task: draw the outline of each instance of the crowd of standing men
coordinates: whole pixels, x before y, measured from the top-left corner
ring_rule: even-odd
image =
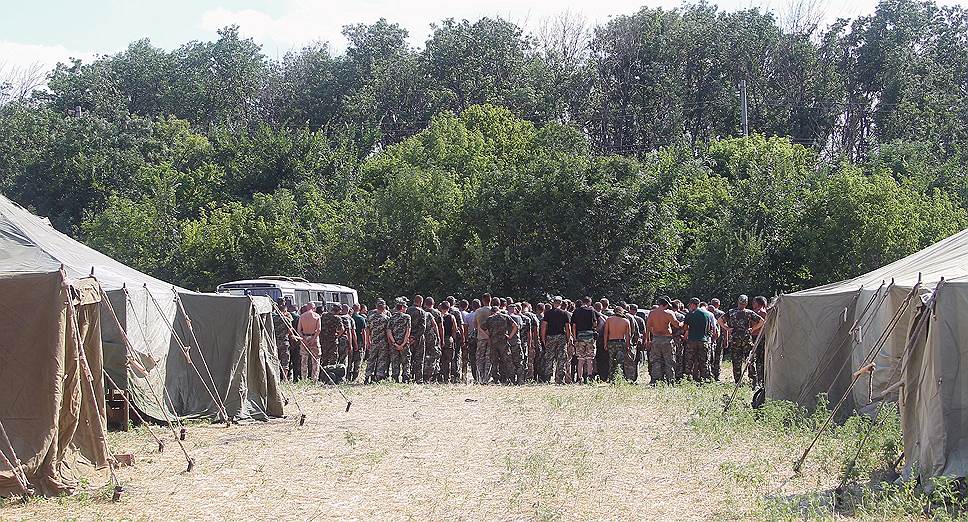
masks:
[[[652,384],[660,382],[675,383],[686,377],[699,383],[719,380],[723,353],[728,350],[733,361],[734,383],[743,380],[743,362],[752,354],[749,376],[754,389],[764,385],[764,341],[759,334],[768,315],[767,299],[738,296],[736,307],[724,313],[717,298],[706,302],[694,297],[685,303],[662,296],[647,310],[626,302],[612,303],[604,298],[593,302],[589,296],[575,302],[558,296],[537,305],[484,294],[480,299],[458,301],[452,296],[438,303],[432,297],[396,298],[391,309],[383,299],[378,299],[372,311],[363,306],[308,304],[298,310],[281,299],[272,320],[283,379],[317,379],[327,383],[358,382],[364,360],[364,383],[373,383],[388,379],[399,382],[526,384],[531,382],[584,383],[594,380],[613,381],[620,371],[624,379],[632,384],[640,381],[640,366],[645,368]]]

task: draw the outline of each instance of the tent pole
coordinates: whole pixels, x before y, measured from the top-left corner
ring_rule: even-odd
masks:
[[[888,339],[890,334],[896,326],[910,302],[920,287],[920,280],[912,289],[906,298],[901,304],[888,324],[864,360],[863,367],[868,365],[881,347]],[[864,372],[859,371],[854,374],[849,385],[845,391],[842,397],[832,410],[819,430],[812,441],[804,451],[799,460],[794,464],[793,471],[799,473],[807,456],[828,426],[837,412],[844,403],[852,391],[854,386]],[[932,296],[932,300],[945,281],[942,279],[938,284]]]
[[[199,378],[219,412],[227,426],[231,426],[231,422],[221,401],[209,387],[192,359],[189,351],[190,347],[186,346],[180,335],[174,330],[174,325],[167,321],[167,319],[160,305],[151,293],[145,283],[144,290],[152,301],[159,314],[166,319],[165,323],[174,337],[181,347],[182,353]]]
[[[753,348],[747,357],[741,369],[740,379],[735,384],[732,394],[727,401],[724,407],[723,414],[727,413],[736,396],[739,389],[742,385],[743,378],[747,371],[755,356],[756,348],[760,341],[768,323],[772,317],[772,314],[768,313],[763,325],[758,333],[756,340],[753,344]]]
[[[0,421],[0,431],[11,454],[13,462],[9,459],[4,451],[0,451],[0,457],[13,474],[22,492],[22,497],[25,502],[29,496],[33,495],[34,491],[30,486],[23,470],[19,459],[3,425],[2,421]]]
[[[302,346],[306,348],[307,353],[315,359],[320,367],[320,371],[322,371],[322,365],[319,357],[312,353],[305,341],[293,328],[291,324],[287,325],[287,326],[291,334],[299,338]],[[333,386],[346,402],[345,412],[349,412],[352,402],[346,396],[337,384],[333,380],[328,372],[324,372],[331,385]],[[273,308],[279,311],[278,303],[273,302]]]
[[[102,412],[97,400],[93,381],[94,377],[91,371],[81,339],[78,325],[79,319],[78,312],[74,305],[71,289],[66,279],[66,274],[62,267],[62,284],[67,297],[66,303],[68,310],[71,330],[74,341],[74,347],[77,352],[76,356],[82,373],[81,379],[87,386],[89,394],[89,399],[93,404],[94,410],[97,416],[97,435],[105,454],[111,478],[116,487],[123,491],[120,481],[114,471],[115,460],[107,444],[105,430],[101,422]]]
[[[162,398],[166,401],[170,410],[175,416],[175,422],[179,427],[179,434],[178,438],[185,441],[187,431],[175,406],[166,385],[162,389]],[[138,315],[132,306],[132,313],[135,323],[141,332],[142,337],[147,344],[149,335],[145,329],[145,323]],[[126,303],[133,303],[130,294],[127,290],[126,285],[122,284],[122,290],[125,296]]]
[[[305,415],[298,402],[295,391],[290,381],[279,378],[280,380],[286,382],[287,387],[288,387],[293,400],[299,414],[299,420],[297,421],[298,425],[302,425],[305,419]],[[259,317],[260,325],[263,332],[267,335],[269,339],[274,339],[274,336],[271,336],[266,326],[264,320],[263,322],[260,315]]]
[[[863,449],[878,423],[880,415],[887,401],[881,401],[876,411],[868,430],[859,442],[855,453],[844,472],[842,479],[835,491],[842,492],[847,483]]]
[[[869,311],[880,307],[886,299],[894,285],[893,277],[891,282],[881,295],[880,291],[884,288],[885,282],[883,281],[867,305],[861,313],[855,320],[851,328],[834,351],[837,352],[847,344],[856,332],[861,330],[868,324],[863,322]],[[818,365],[811,374],[809,378],[805,380],[797,395],[802,397],[803,389],[817,374],[823,367],[825,370],[829,362],[822,366]],[[846,359],[838,371],[838,375],[847,365],[850,359]],[[862,286],[858,294],[863,290]],[[875,300],[877,304],[874,306]]]
[[[167,410],[158,396],[146,374],[145,381],[157,405],[164,416],[167,423],[175,440],[181,449],[187,461],[187,467],[186,472],[191,472],[194,466],[194,461],[189,455],[182,442],[183,437],[180,438],[174,427]],[[134,348],[112,305],[108,296],[101,286],[101,292],[103,300],[106,304],[118,328],[126,348],[129,359],[136,360]],[[129,296],[125,287],[122,287],[126,300]]]
[[[206,360],[202,352],[201,347],[194,332],[191,319],[190,319],[174,286],[172,288],[175,301],[181,313],[194,343],[200,355],[200,357],[207,374],[213,390],[218,391],[217,387]],[[227,412],[224,406],[224,399],[219,397],[222,402],[222,411],[225,418],[228,419]],[[231,423],[227,420],[226,420],[226,425]]]

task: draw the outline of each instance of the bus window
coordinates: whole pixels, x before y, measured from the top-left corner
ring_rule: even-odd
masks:
[[[296,290],[296,299],[297,305],[301,306],[305,304],[310,302],[311,298],[309,290]]]
[[[274,301],[282,296],[281,290],[277,288],[253,288],[253,289],[247,289],[248,295],[257,296],[265,296],[270,298]]]
[[[351,295],[347,293],[339,293],[339,302],[343,304],[351,305]]]
[[[324,292],[316,292],[316,300],[322,303],[326,303],[324,302],[326,301]]]

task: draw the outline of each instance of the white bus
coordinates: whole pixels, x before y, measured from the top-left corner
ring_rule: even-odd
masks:
[[[313,283],[298,277],[274,276],[262,276],[257,279],[235,281],[221,284],[217,288],[217,292],[233,295],[251,295],[266,296],[274,300],[281,298],[298,307],[310,302],[319,303],[337,303],[351,306],[358,303],[358,295],[356,290],[345,286],[331,284]]]

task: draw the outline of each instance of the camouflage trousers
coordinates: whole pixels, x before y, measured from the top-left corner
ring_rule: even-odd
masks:
[[[495,381],[505,384],[513,383],[515,376],[515,368],[512,355],[512,349],[507,339],[503,337],[499,337],[489,340],[488,356],[491,363],[491,368],[494,375]]]
[[[749,356],[752,349],[752,340],[748,337],[734,337],[730,337],[729,346],[731,356],[734,380],[734,383],[741,383],[743,378],[744,367],[746,360]],[[751,365],[750,372],[751,381],[755,384],[756,378],[755,365]]]
[[[754,388],[761,388],[765,387],[765,341],[762,338],[755,348],[754,363],[750,370]]]
[[[423,373],[423,365],[425,354],[426,342],[426,338],[425,334],[421,334],[413,336],[413,340],[410,344],[409,348],[410,356],[409,374],[415,381],[419,381],[422,377]]]
[[[682,379],[684,372],[684,362],[685,342],[679,337],[673,339],[673,345],[675,352],[675,376],[677,381]]]
[[[477,370],[476,382],[480,384],[487,384],[491,378],[491,362],[488,351],[489,351],[488,339],[478,339],[477,342],[476,356]]]
[[[454,360],[455,354],[455,343],[453,338],[446,338],[440,358],[440,382],[448,383],[453,380],[456,382],[453,375],[453,370],[456,365]]]
[[[536,342],[531,342],[527,339],[522,342],[525,360],[525,382],[534,381],[535,379]]]
[[[421,361],[416,361],[416,356],[412,354],[412,367],[416,369],[418,365],[421,371],[418,374],[415,369],[412,374],[415,376],[420,375],[422,378],[422,382],[435,382],[439,377],[440,369],[441,349],[440,345],[435,337],[429,337],[425,336],[424,343],[424,353]]]
[[[684,375],[689,378],[697,382],[707,382],[712,380],[710,363],[709,358],[710,352],[709,347],[709,343],[704,341],[687,341],[684,353]]]
[[[474,336],[468,338],[461,351],[461,360],[460,381],[465,383],[468,369],[476,383],[478,380],[477,355],[477,338]]]
[[[390,375],[395,382],[410,382],[410,374],[411,350],[410,346],[405,345],[403,350],[398,350],[394,347],[389,347]]]
[[[386,341],[382,342],[373,343],[368,354],[365,375],[372,382],[379,381],[388,377],[390,361],[390,349]]]
[[[320,364],[323,366],[331,366],[339,363],[339,349],[337,341],[336,340],[320,342],[321,351],[320,356]]]
[[[669,337],[655,336],[653,340],[653,346],[649,354],[650,374],[654,382],[661,380],[671,383],[676,382],[676,353],[673,339]]]
[[[448,342],[452,343],[452,352],[449,365],[449,375],[445,374],[444,379],[445,382],[452,382],[456,383],[461,381],[461,357],[464,351],[464,343],[462,339],[454,340],[452,339]],[[442,374],[443,372],[443,359],[444,355],[442,351]],[[444,347],[446,350],[446,342]]]
[[[280,375],[281,379],[285,380],[290,378],[290,357],[288,336],[276,337],[277,355],[279,360],[280,370]]]
[[[524,347],[520,341],[516,342],[510,342],[510,356],[513,369],[513,377],[512,381],[516,384],[521,385],[525,384],[527,376],[527,367],[526,354],[524,350]]]
[[[571,357],[567,349],[567,339],[565,335],[548,335],[545,340],[545,350],[543,360],[544,371],[549,380],[553,377],[558,385],[567,382],[571,382],[570,373],[570,361]]]
[[[635,382],[637,378],[637,365],[636,367],[634,352],[630,353],[624,340],[609,340],[606,345],[609,357],[609,368],[608,381],[613,381],[619,368],[622,368],[623,376],[627,382]]]
[[[341,337],[337,339],[338,351],[337,360],[337,364],[341,364],[346,365],[348,361],[350,349],[348,337]]]
[[[717,382],[720,378],[721,372],[721,365],[725,344],[726,344],[724,339],[721,335],[716,341],[710,343],[710,363],[713,380]]]
[[[347,369],[347,378],[351,381],[357,381],[362,361],[362,354],[359,346],[356,348],[351,348],[348,356]]]

